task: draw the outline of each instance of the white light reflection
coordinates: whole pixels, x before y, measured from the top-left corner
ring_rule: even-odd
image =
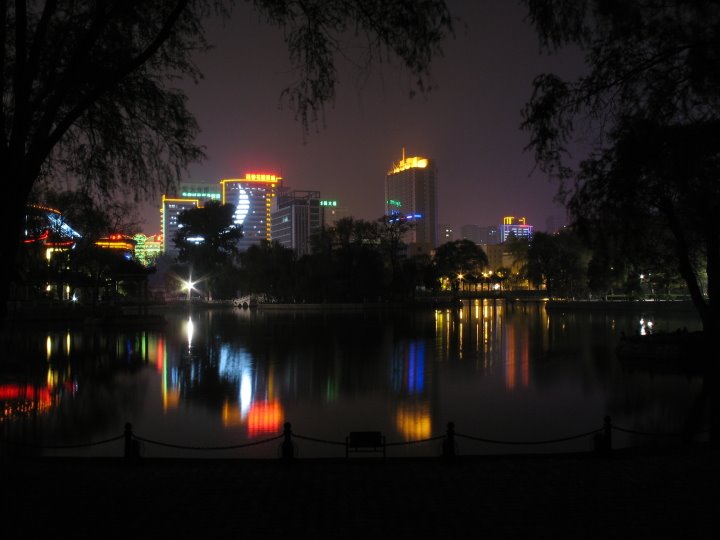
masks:
[[[643,318],[641,318],[639,322],[640,326],[639,332],[641,336],[652,334],[652,329],[654,325],[653,321],[649,320],[647,321]]]
[[[252,357],[250,353],[243,348],[232,347],[225,345],[220,348],[219,361],[219,374],[221,378],[233,383],[238,384],[239,388],[238,393],[238,403],[242,421],[246,419],[252,403],[253,397],[253,374]]]
[[[192,346],[192,342],[194,331],[194,325],[191,318],[189,318],[187,323],[186,330],[188,338],[188,348],[189,350]]]

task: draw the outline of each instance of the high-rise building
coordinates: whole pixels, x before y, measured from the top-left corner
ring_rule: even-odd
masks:
[[[335,225],[339,219],[349,217],[349,213],[346,207],[342,206],[336,199],[320,199],[320,205],[322,216],[322,220],[323,226],[329,227]]]
[[[177,256],[178,252],[174,244],[173,239],[178,229],[178,217],[182,211],[199,207],[201,202],[196,198],[191,198],[169,197],[163,195],[161,209],[161,228],[163,240],[163,252],[172,256]]]
[[[293,250],[298,257],[311,253],[311,244],[312,238],[320,233],[323,223],[323,215],[319,191],[299,191],[283,191],[277,195],[277,208],[272,214],[272,240],[276,241],[285,247]]]
[[[243,252],[252,245],[264,240],[270,241],[272,237],[272,207],[282,177],[271,174],[248,173],[244,178],[224,179],[220,181],[223,204],[232,204],[235,208],[233,219],[235,225],[242,226],[243,237],[238,243],[238,249]]]
[[[489,245],[493,244],[497,244],[500,242],[499,237],[499,232],[497,226],[488,226],[484,227],[479,227],[479,243]]]
[[[499,237],[499,241],[502,243],[507,241],[508,237],[512,234],[519,239],[531,240],[533,233],[533,225],[526,224],[526,220],[524,217],[516,218],[512,216],[507,216],[503,218],[503,223],[498,227]]]
[[[465,224],[461,226],[461,235],[462,239],[466,239],[471,241],[477,244],[481,243],[480,240],[480,226],[473,224]]]
[[[490,244],[498,244],[498,226],[481,226],[473,224],[464,224],[461,229],[462,238],[470,240],[478,244],[488,245]]]
[[[454,241],[454,231],[451,225],[447,224],[438,224],[438,237],[440,245],[441,244]]]
[[[391,167],[386,176],[385,189],[385,211],[387,216],[396,216],[397,219],[411,221],[414,225],[405,239],[410,245],[410,251],[416,253],[428,253],[437,246],[437,201],[436,170],[434,162],[430,159],[422,157],[405,157],[404,149],[402,159]]]

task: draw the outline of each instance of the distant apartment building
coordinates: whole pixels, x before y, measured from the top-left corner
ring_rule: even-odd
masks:
[[[454,232],[452,226],[448,224],[439,224],[438,229],[438,240],[439,244],[443,244],[448,242],[452,242],[454,239]]]
[[[323,225],[323,209],[319,191],[294,191],[281,191],[277,197],[277,208],[272,214],[272,240],[276,241],[285,247],[293,250],[298,257],[311,253],[313,238],[320,233]]]
[[[498,226],[481,226],[474,224],[466,224],[461,227],[461,235],[463,239],[467,239],[479,244],[487,245],[490,244],[495,244],[499,243],[498,238]]]
[[[392,218],[413,223],[413,227],[404,240],[409,244],[409,253],[430,253],[437,245],[437,176],[435,164],[431,159],[420,157],[406,157],[403,149],[402,160],[392,165],[386,176],[385,187],[385,213]]]

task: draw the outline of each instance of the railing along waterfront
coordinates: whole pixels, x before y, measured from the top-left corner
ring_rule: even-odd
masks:
[[[294,433],[290,422],[286,422],[282,433],[276,436],[241,444],[214,446],[197,446],[169,443],[144,437],[134,433],[131,424],[127,423],[122,434],[101,440],[82,443],[58,445],[21,442],[4,439],[0,440],[0,455],[6,454],[7,448],[41,450],[62,450],[88,448],[112,443],[120,440],[124,441],[123,457],[127,460],[136,460],[141,458],[140,443],[188,451],[214,451],[241,450],[245,448],[263,445],[282,440],[277,450],[278,457],[286,461],[298,458],[298,448],[294,440],[306,441],[333,446],[343,446],[348,457],[351,444],[349,436],[345,441],[325,439]],[[386,448],[408,446],[431,442],[442,441],[440,456],[447,459],[459,456],[457,438],[489,444],[519,446],[555,444],[585,438],[591,438],[593,451],[602,454],[610,454],[613,450],[613,432],[618,432],[646,437],[657,438],[667,437],[680,438],[688,442],[701,435],[709,434],[708,430],[691,433],[656,433],[633,430],[614,425],[610,417],[606,416],[601,427],[571,436],[549,439],[528,441],[495,439],[456,432],[454,422],[448,422],[445,434],[420,439],[407,441],[386,442],[382,436],[382,443],[374,443],[374,451],[382,451],[384,457]],[[381,437],[380,432],[358,432],[362,434],[374,434]],[[464,454],[471,457],[480,454]]]

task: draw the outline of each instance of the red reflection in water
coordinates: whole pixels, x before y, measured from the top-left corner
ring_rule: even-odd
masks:
[[[276,400],[271,401],[257,402],[252,403],[248,411],[247,424],[249,437],[255,437],[266,434],[275,433],[279,431],[283,420],[283,412],[281,404]]]
[[[8,385],[0,385],[0,400],[16,400],[20,399],[31,400],[36,400],[45,403],[51,403],[51,398],[50,389],[46,387],[37,389],[35,387],[28,385],[19,385],[12,384]]]

